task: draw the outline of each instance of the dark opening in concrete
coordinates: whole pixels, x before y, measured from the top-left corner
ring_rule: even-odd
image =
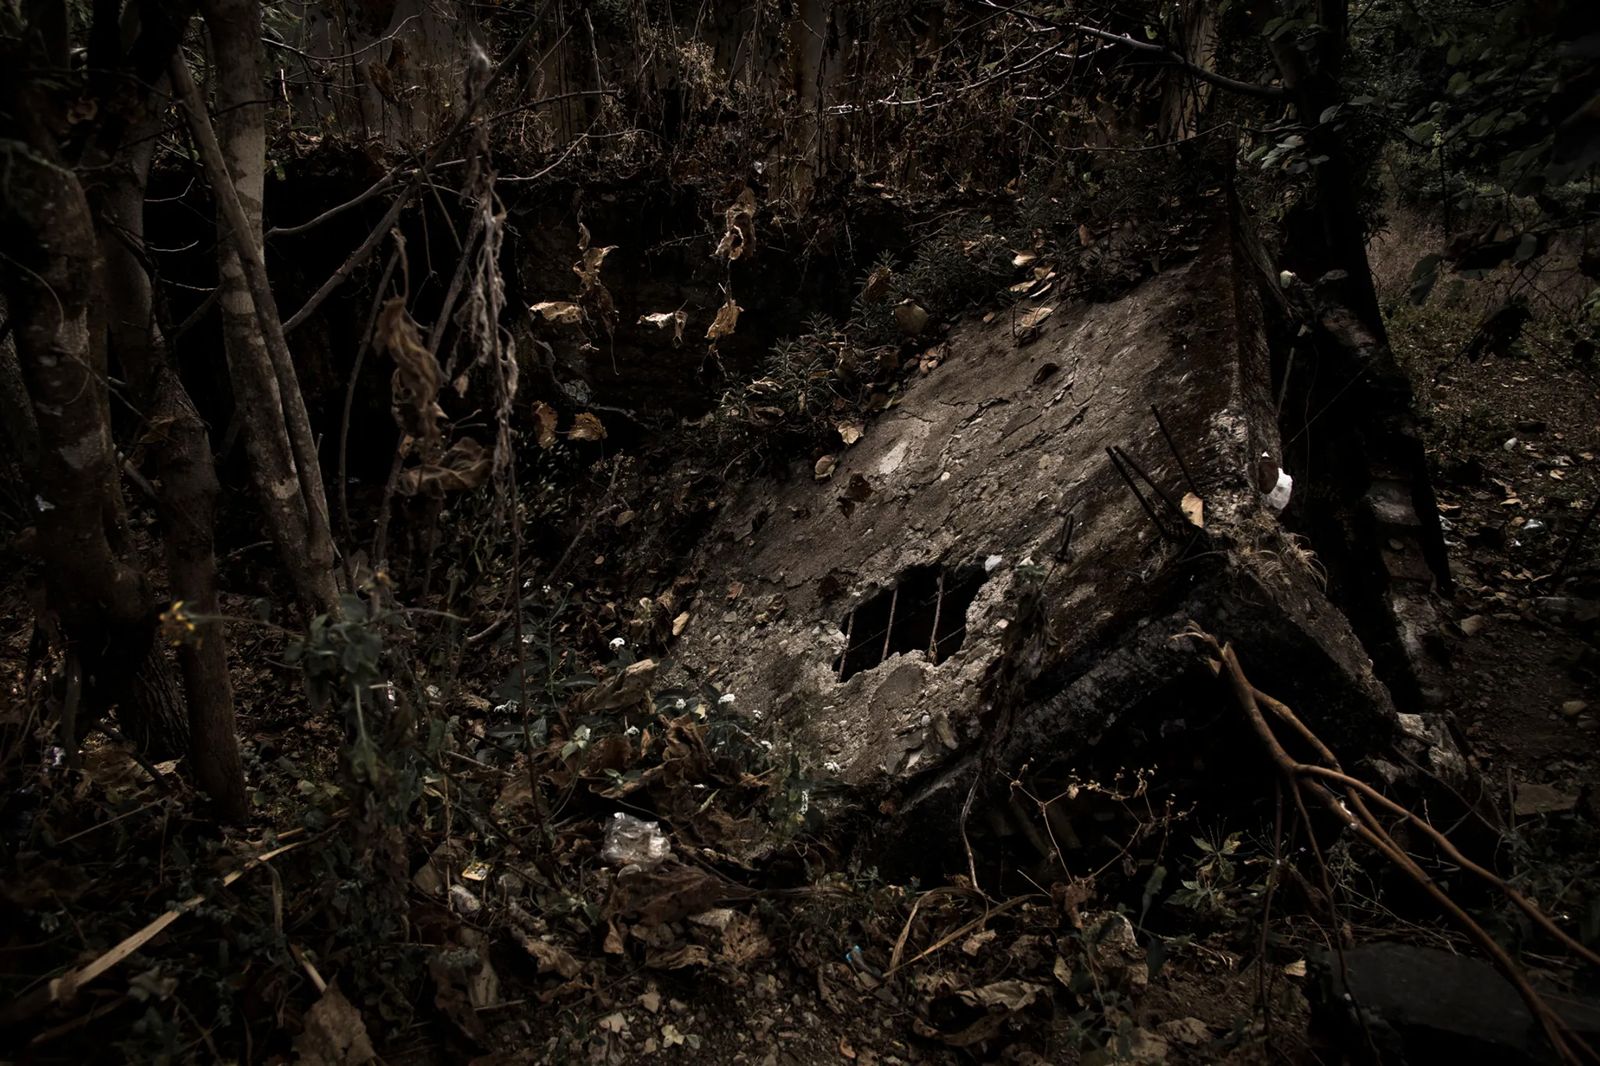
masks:
[[[966,632],[966,612],[987,575],[980,565],[952,568],[931,565],[908,568],[893,585],[880,590],[852,609],[840,624],[847,637],[844,651],[833,665],[841,683],[860,671],[875,667],[891,655],[921,650],[934,665],[946,659],[962,646]]]

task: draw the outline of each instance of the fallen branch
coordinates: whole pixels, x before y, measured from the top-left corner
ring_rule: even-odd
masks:
[[[30,995],[18,1000],[0,1014],[0,1025],[10,1025],[25,1021],[51,1006],[69,1003],[82,987],[119,965],[183,916],[192,912],[208,900],[207,895],[202,893],[194,896],[170,909],[105,952],[93,961],[53,979]],[[221,887],[226,888],[250,871],[308,842],[302,839],[248,859],[241,867],[221,878]]]

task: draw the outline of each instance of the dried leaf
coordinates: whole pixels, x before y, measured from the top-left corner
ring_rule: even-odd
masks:
[[[706,332],[707,339],[714,341],[733,333],[737,325],[739,315],[742,309],[735,302],[730,295],[718,311],[713,322]]]
[[[558,417],[554,408],[546,402],[542,400],[535,403],[534,414],[537,426],[537,442],[540,448],[548,449],[556,444],[556,428]]]
[[[831,477],[837,465],[837,457],[833,455],[824,455],[817,460],[814,466],[814,478],[820,481]]]
[[[846,446],[852,445],[862,437],[864,430],[864,425],[858,420],[843,420],[835,423],[835,428]]]
[[[878,303],[887,297],[893,272],[887,265],[880,265],[869,274],[862,292],[862,300],[867,303]]]
[[[596,686],[583,691],[573,700],[573,710],[579,714],[596,714],[631,706],[640,702],[647,694],[655,679],[658,665],[654,659],[644,659],[629,665],[623,672]]]
[[[716,257],[732,261],[752,255],[755,249],[754,219],[757,206],[754,192],[747,185],[741,191],[733,204],[725,210],[725,232],[714,253]]]
[[[644,963],[646,967],[656,969],[679,969],[691,966],[709,966],[710,957],[705,947],[698,944],[682,944],[667,950],[652,949],[647,955]]]
[[[511,932],[525,950],[536,962],[540,973],[554,973],[564,979],[575,978],[581,971],[581,965],[573,956],[562,947],[535,938],[513,926]]]
[[[427,448],[437,447],[441,439],[439,424],[444,415],[436,402],[441,380],[441,370],[435,358],[422,343],[418,327],[407,311],[403,297],[393,297],[384,304],[375,327],[375,344],[395,361],[396,368],[391,381],[392,407],[397,421],[407,432],[421,440]]]
[[[1035,330],[1053,315],[1055,308],[1051,306],[1039,306],[1024,312],[1017,320],[1017,329],[1019,333],[1029,330]]]
[[[583,319],[583,310],[578,304],[567,301],[544,301],[531,306],[530,311],[544,320],[556,325],[581,326]]]
[[[477,441],[467,437],[457,441],[435,462],[425,462],[418,466],[402,471],[397,480],[397,491],[403,495],[440,495],[444,493],[470,490],[482,484],[492,468],[492,458]]]
[[[600,441],[606,438],[606,431],[600,419],[594,414],[590,412],[582,412],[575,416],[573,423],[566,435],[571,440],[577,440]]]
[[[592,247],[590,234],[586,226],[580,222],[578,247],[580,258],[573,268],[580,280],[579,303],[589,315],[601,323],[609,334],[614,328],[616,320],[616,310],[611,295],[599,276],[605,259],[617,246]]]
[[[894,314],[897,325],[903,333],[909,336],[918,336],[926,329],[929,319],[928,312],[913,300],[906,299],[895,307]]]
[[[1181,509],[1186,519],[1193,525],[1199,528],[1204,528],[1204,502],[1199,496],[1192,492],[1187,492],[1183,497],[1180,503]]]
[[[1045,986],[1019,980],[1003,980],[974,989],[964,989],[957,992],[958,997],[970,1004],[990,1008],[999,1008],[1009,1012],[1016,1012],[1025,1009],[1046,994]]]
[[[375,1060],[376,1054],[360,1013],[347,1000],[335,985],[329,985],[305,1016],[304,1029],[294,1042],[297,1061],[307,1066],[362,1066]]]
[[[638,319],[638,324],[651,326],[659,330],[671,328],[673,335],[672,343],[675,347],[681,345],[687,320],[687,313],[681,309],[674,312],[660,312],[643,315]]]

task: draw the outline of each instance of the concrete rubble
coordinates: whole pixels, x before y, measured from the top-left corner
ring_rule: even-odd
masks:
[[[1344,615],[1325,597],[1309,546],[1289,533],[1297,501],[1281,515],[1267,505],[1280,448],[1261,295],[1266,282],[1220,191],[1207,206],[1217,220],[1192,260],[1165,270],[1113,304],[1039,301],[952,328],[943,365],[911,384],[822,480],[754,481],[726,511],[697,559],[701,590],[673,656],[737,695],[738,713],[769,716],[856,795],[887,797],[901,814],[896,846],[915,850],[923,834],[947,847],[950,819],[978,773],[989,786],[1023,768],[1107,766],[1158,748],[1202,750],[1227,704],[1179,634],[1191,619],[1235,645],[1253,681],[1291,704],[1347,759],[1404,748],[1434,765],[1455,765],[1443,724],[1401,720]],[[1038,325],[1037,336],[1015,334],[1019,315]],[[1131,457],[1124,480],[1107,449]],[[1301,478],[1296,496],[1319,492]]]

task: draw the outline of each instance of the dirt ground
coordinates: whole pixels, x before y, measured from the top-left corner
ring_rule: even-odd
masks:
[[[1425,221],[1403,217],[1373,244],[1373,263],[1390,321],[1391,341],[1416,390],[1457,589],[1445,612],[1454,624],[1439,644],[1447,657],[1441,675],[1447,703],[1488,781],[1500,783],[1504,808],[1522,815],[1583,802],[1600,782],[1600,655],[1596,649],[1595,595],[1600,589],[1600,528],[1582,529],[1600,490],[1600,369],[1576,356],[1561,326],[1585,280],[1560,261],[1531,276],[1508,271],[1480,280],[1441,283],[1422,308],[1404,300],[1411,264],[1430,237]],[[1464,357],[1481,319],[1510,293],[1527,297],[1533,314],[1521,338],[1506,354]]]

